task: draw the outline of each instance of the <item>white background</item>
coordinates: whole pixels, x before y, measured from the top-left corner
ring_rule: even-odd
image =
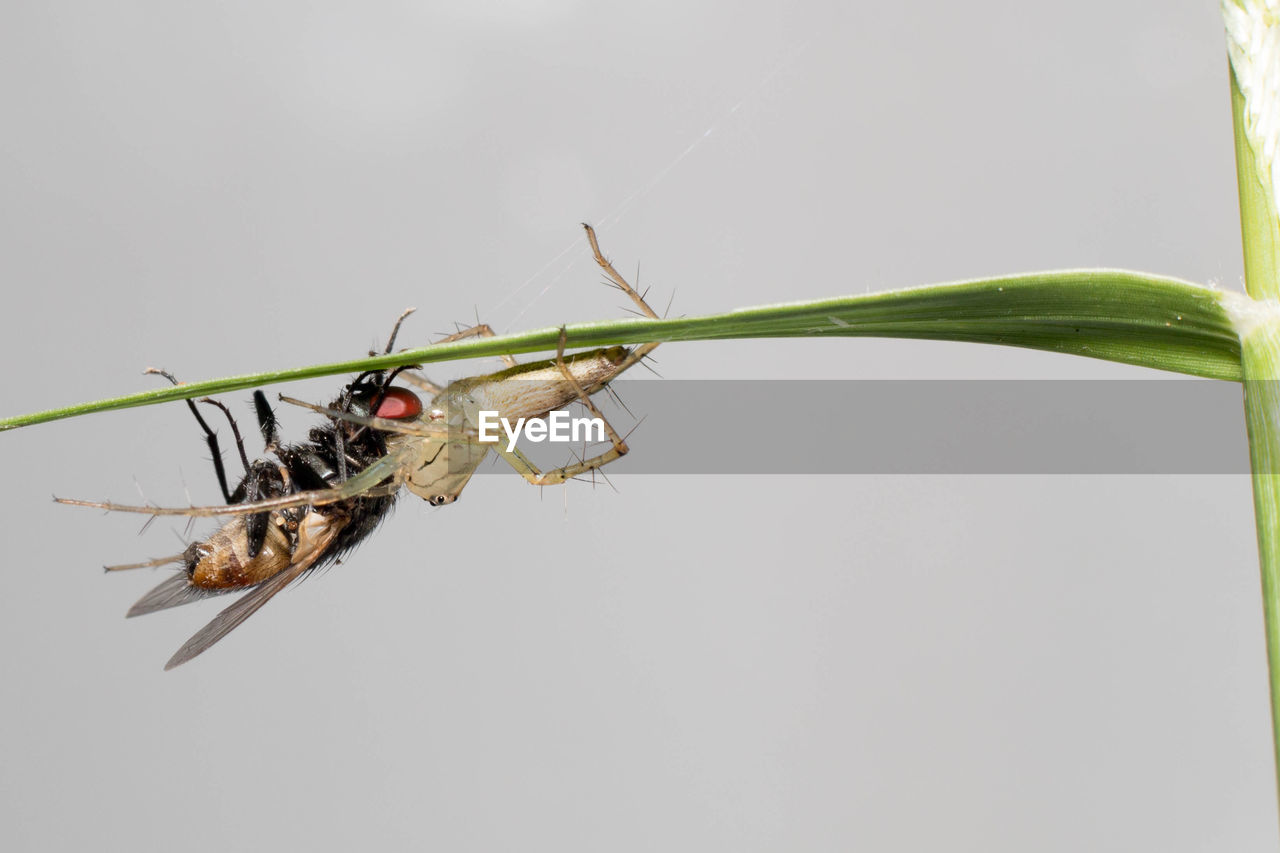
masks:
[[[7,850],[106,846],[129,850],[328,849],[765,850],[1274,850],[1278,837],[1250,485],[1237,477],[624,477],[609,488],[534,491],[515,476],[478,478],[458,505],[434,511],[413,498],[343,565],[282,595],[205,657],[166,675],[161,663],[225,601],[125,622],[123,612],[158,576],[103,576],[98,567],[181,550],[182,526],[54,506],[48,496],[214,502],[218,496],[198,430],[176,404],[60,422],[0,435],[5,546],[0,614],[0,846]],[[597,222],[606,251],[677,315],[1042,268],[1117,265],[1238,289],[1241,269],[1224,43],[1216,3],[1155,2],[849,4],[561,3],[417,4],[5,3],[0,14],[0,270],[6,415],[154,387],[139,371],[155,364],[194,380],[347,358],[382,340],[402,307],[419,307],[401,343],[417,345],[478,315],[505,332],[618,315],[626,306],[600,283],[576,223]],[[657,369],[667,378],[1146,378],[1144,370],[1032,352],[942,343],[790,340],[664,346]],[[770,436],[804,416],[804,399],[760,399],[758,421],[722,425]],[[334,379],[283,388],[311,400],[333,396]],[[831,422],[818,431],[834,452],[857,438]],[[487,362],[431,371],[438,378],[490,369]],[[287,434],[301,435],[309,419],[288,412]],[[227,399],[251,424],[246,392]]]

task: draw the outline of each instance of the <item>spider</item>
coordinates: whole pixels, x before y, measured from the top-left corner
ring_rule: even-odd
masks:
[[[327,407],[284,397],[280,399],[324,414],[328,421],[312,429],[305,443],[281,444],[274,415],[261,391],[254,391],[255,407],[266,450],[276,458],[249,461],[236,423],[223,405],[210,399],[201,401],[220,407],[230,422],[245,475],[235,489],[229,489],[216,436],[192,401],[187,402],[206,436],[226,505],[168,508],[54,498],[60,503],[159,516],[234,516],[209,537],[172,556],[134,564],[108,567],[108,571],[176,564],[183,569],[140,599],[126,614],[133,617],[227,592],[250,590],[187,641],[166,664],[166,670],[191,660],[224,637],[284,588],[309,571],[339,559],[366,538],[389,513],[402,486],[437,507],[453,503],[492,448],[532,485],[554,485],[596,470],[628,453],[628,447],[590,398],[658,347],[657,341],[630,348],[613,346],[566,357],[563,328],[555,359],[521,365],[505,355],[506,370],[457,380],[442,388],[405,369],[362,373]],[[511,419],[536,420],[577,401],[601,422],[611,446],[599,454],[543,473],[514,446],[482,440],[478,419],[483,410]],[[626,293],[647,318],[661,319],[602,254],[593,228],[584,225],[594,257],[612,285]],[[495,334],[483,323],[447,337],[444,341]],[[390,383],[399,376],[432,395],[426,407],[414,392]],[[385,351],[390,352],[407,311],[398,319]]]

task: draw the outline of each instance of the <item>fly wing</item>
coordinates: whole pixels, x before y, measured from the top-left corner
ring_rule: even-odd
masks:
[[[276,575],[252,588],[248,593],[219,613],[212,621],[193,636],[174,654],[164,667],[168,671],[194,658],[212,646],[241,624],[279,592],[307,571],[326,551],[338,533],[346,524],[346,519],[322,518],[305,537],[293,563]],[[310,514],[309,519],[317,515]]]
[[[220,589],[204,589],[191,584],[185,572],[180,572],[170,577],[147,593],[132,606],[125,616],[130,618],[155,612],[161,610],[183,605],[212,596],[228,592],[239,591],[234,588]]]

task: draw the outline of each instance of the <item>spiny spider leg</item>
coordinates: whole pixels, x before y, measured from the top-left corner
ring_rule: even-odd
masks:
[[[131,564],[121,564],[109,566],[104,566],[104,571],[109,572],[121,571],[142,568],[152,568],[182,562],[185,556],[182,552],[174,555]]]
[[[481,323],[444,337],[433,343],[440,344],[452,342],[473,337],[497,337],[497,333],[487,324]],[[517,366],[518,362],[510,354],[502,354],[500,357],[506,366],[511,367]]]
[[[212,506],[166,507],[128,505],[55,497],[54,501],[62,504],[158,516],[181,516],[202,517],[251,514],[265,511],[307,506],[324,506],[363,496],[387,480],[400,483],[405,475],[403,471],[405,452],[404,448],[397,448],[349,479],[330,489],[303,491],[279,497],[238,504]]]
[[[438,344],[447,343],[474,337],[493,337],[497,335],[488,324],[481,323],[434,341]],[[430,394],[433,398],[445,389],[420,374],[407,371],[400,374],[405,380]],[[511,355],[502,353],[501,357],[506,367],[514,367],[519,364]]]
[[[645,316],[657,320],[663,319],[647,303],[641,294],[632,287],[615,269],[612,264],[602,253],[595,231],[591,225],[583,223],[594,258],[612,284],[629,296]],[[639,346],[632,350],[626,359],[616,370],[619,374],[640,361],[659,346],[660,342],[651,342]],[[591,394],[599,388],[591,388]]]

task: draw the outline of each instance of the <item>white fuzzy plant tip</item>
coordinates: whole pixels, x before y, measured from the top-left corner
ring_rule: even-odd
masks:
[[[1247,141],[1254,154],[1257,173],[1270,197],[1271,209],[1275,210],[1280,188],[1276,183],[1280,176],[1280,163],[1275,162],[1280,150],[1280,0],[1223,0],[1222,5],[1230,60],[1238,86],[1244,98]]]

